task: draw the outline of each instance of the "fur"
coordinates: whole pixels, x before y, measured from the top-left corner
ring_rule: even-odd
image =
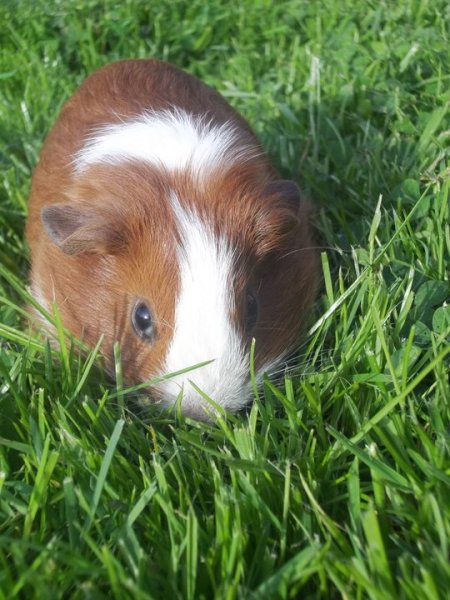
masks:
[[[144,61],[120,61],[93,73],[66,104],[45,142],[33,176],[26,235],[31,249],[31,287],[36,298],[46,307],[56,301],[64,326],[91,347],[104,335],[103,351],[109,369],[113,372],[113,346],[120,341],[125,381],[132,384],[208,361],[212,363],[149,388],[149,401],[158,400],[164,406],[172,406],[182,390],[181,411],[187,415],[203,419],[210,408],[196,387],[225,409],[233,412],[246,404],[249,397],[249,348],[253,336],[256,340],[255,364],[258,380],[267,366],[277,365],[295,345],[317,287],[318,262],[311,233],[309,208],[294,183],[280,180],[247,123],[216,91],[165,62]],[[155,334],[151,344],[138,337],[133,328],[131,315],[138,302],[146,302],[154,316]],[[246,299],[250,293],[258,300],[257,322],[249,329],[246,317]]]

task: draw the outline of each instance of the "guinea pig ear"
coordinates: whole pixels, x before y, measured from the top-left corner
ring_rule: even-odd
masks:
[[[65,253],[69,255],[76,255],[84,253],[105,254],[115,254],[122,245],[122,237],[120,229],[114,218],[101,215],[88,208],[77,206],[71,203],[61,203],[44,206],[41,210],[41,219],[45,230],[50,240],[54,243]]]
[[[268,183],[264,191],[264,196],[271,198],[277,197],[281,198],[286,209],[291,210],[294,215],[297,215],[299,211],[301,200],[301,193],[297,184],[291,180],[276,180]]]
[[[297,185],[294,181],[286,180],[279,180],[268,183],[263,192],[262,207],[257,219],[256,226],[257,247],[256,250],[257,254],[261,256],[285,247],[290,237],[299,225],[299,216],[301,201],[301,193]]]

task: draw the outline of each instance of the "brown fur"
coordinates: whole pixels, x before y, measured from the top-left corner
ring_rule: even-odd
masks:
[[[63,324],[92,347],[101,333],[105,335],[104,353],[111,358],[114,341],[121,343],[126,381],[139,382],[160,371],[174,326],[175,302],[180,283],[176,255],[177,232],[173,214],[164,198],[173,189],[181,201],[194,209],[216,232],[229,238],[236,249],[237,260],[234,288],[229,290],[236,298],[235,320],[244,337],[243,309],[247,288],[253,289],[259,301],[258,323],[251,335],[256,337],[257,367],[282,354],[294,346],[317,287],[317,259],[312,240],[307,203],[301,201],[299,211],[293,184],[281,182],[264,154],[231,166],[201,183],[189,173],[164,173],[151,166],[134,162],[121,169],[110,166],[93,166],[83,175],[74,175],[71,160],[93,128],[133,117],[148,109],[166,109],[173,104],[195,114],[206,115],[219,124],[231,119],[240,129],[242,142],[260,147],[247,124],[216,91],[172,66],[156,61],[122,61],[103,68],[91,75],[65,105],[58,120],[46,140],[32,180],[27,236],[32,253],[31,285],[42,290],[47,302],[57,301]],[[147,300],[155,313],[157,333],[154,344],[149,345],[135,335],[130,322],[130,312],[137,298]],[[40,216],[42,210],[58,214],[58,205],[66,203],[73,207],[76,232],[65,231],[59,248],[47,235]]]

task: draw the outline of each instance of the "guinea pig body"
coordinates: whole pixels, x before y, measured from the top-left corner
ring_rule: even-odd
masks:
[[[92,347],[104,335],[103,351],[111,367],[114,342],[120,341],[125,381],[133,384],[209,361],[206,365],[154,385],[149,394],[167,408],[181,398],[181,412],[202,419],[211,408],[204,394],[227,410],[236,412],[249,398],[249,351],[251,340],[255,338],[255,367],[259,374],[276,366],[295,345],[306,313],[314,297],[317,285],[317,257],[312,243],[307,206],[294,183],[279,179],[247,123],[218,93],[191,76],[161,61],[136,60],[116,62],[93,73],[67,102],[45,142],[32,181],[26,236],[31,250],[31,287],[33,295],[48,310],[56,302],[64,326]]]

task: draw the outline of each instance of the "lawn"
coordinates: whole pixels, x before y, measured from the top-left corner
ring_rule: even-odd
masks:
[[[444,0],[284,0],[173,0],[169,2],[141,0],[2,0],[0,14],[0,598],[267,599],[288,598],[435,599],[448,597],[450,586],[450,382],[450,208],[450,5]],[[95,352],[56,351],[29,330],[26,320],[28,254],[23,235],[30,178],[45,136],[62,105],[90,71],[113,60],[129,57],[159,57],[180,66],[217,88],[250,122],[283,175],[296,180],[316,204],[316,226],[322,250],[323,285],[294,365],[276,381],[266,381],[246,413],[207,424],[139,411],[121,387],[105,379]]]

